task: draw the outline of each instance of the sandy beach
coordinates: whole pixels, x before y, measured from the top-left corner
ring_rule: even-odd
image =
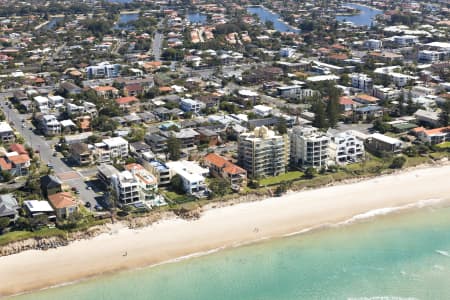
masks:
[[[282,197],[208,210],[198,220],[192,221],[177,219],[164,220],[151,226],[139,229],[129,229],[120,224],[111,225],[111,233],[100,235],[92,239],[74,242],[68,246],[46,251],[32,250],[0,258],[0,296],[5,296],[30,291],[110,272],[160,263],[195,253],[207,251],[223,247],[230,247],[264,238],[277,237],[326,224],[340,223],[362,214],[370,215],[370,211],[386,212],[390,210],[385,208],[402,207],[434,199],[450,200],[450,187],[449,183],[450,165],[441,167],[422,168],[393,175],[389,175],[360,182],[288,194]]]

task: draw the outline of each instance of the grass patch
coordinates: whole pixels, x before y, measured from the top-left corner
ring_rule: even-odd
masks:
[[[450,147],[450,142],[445,142],[443,143],[437,144],[436,147],[442,149],[449,149]]]
[[[407,167],[412,167],[416,166],[430,162],[430,160],[429,158],[425,156],[426,157],[420,156],[417,156],[413,157],[407,157],[406,164],[405,162],[404,168]]]
[[[301,179],[303,177],[304,173],[300,171],[292,171],[284,174],[278,175],[279,176],[270,177],[259,180],[259,184],[262,186],[269,186],[278,184],[284,181],[293,181]]]
[[[193,196],[184,194],[179,194],[175,192],[171,191],[166,191],[165,190],[164,195],[170,202],[178,204],[183,203],[194,201],[197,199]]]
[[[14,242],[32,238],[42,238],[55,237],[66,238],[67,233],[65,231],[55,228],[43,228],[35,232],[27,231],[14,231],[1,235],[0,236],[0,246],[2,246]]]

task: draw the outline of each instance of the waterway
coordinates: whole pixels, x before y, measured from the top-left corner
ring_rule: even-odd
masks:
[[[383,13],[383,11],[366,6],[357,4],[350,3],[346,3],[345,6],[351,7],[360,10],[360,12],[358,15],[346,16],[338,16],[337,15],[336,20],[341,22],[345,21],[350,22],[358,26],[371,26],[373,21],[374,21],[376,16]]]
[[[256,14],[262,23],[269,21],[273,22],[274,28],[276,30],[280,32],[293,32],[298,33],[301,31],[287,24],[286,22],[282,21],[280,15],[271,11],[264,7],[260,6],[250,6],[248,7],[247,8],[247,12],[251,14]]]

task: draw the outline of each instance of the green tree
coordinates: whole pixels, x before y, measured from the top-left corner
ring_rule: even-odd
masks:
[[[329,97],[330,98],[327,103],[327,108],[328,126],[331,127],[336,127],[339,117],[339,104],[338,99]]]
[[[304,177],[308,179],[312,179],[313,178],[317,175],[317,171],[316,169],[312,167],[308,167],[305,171],[304,173]]]
[[[177,174],[176,175],[172,177],[170,182],[172,190],[179,194],[183,194],[185,192],[181,176]]]
[[[3,232],[9,225],[11,220],[9,218],[5,217],[1,217],[0,220],[0,233],[4,233]]]
[[[276,126],[277,131],[281,134],[287,134],[287,127],[286,120],[283,118],[279,118],[279,120]]]
[[[398,156],[394,158],[390,166],[390,168],[395,169],[401,169],[404,165],[406,162],[406,158],[403,156]]]
[[[221,178],[215,178],[210,181],[210,182],[209,186],[208,186],[212,193],[213,198],[218,196],[221,197],[229,193],[231,193],[231,186],[229,181],[225,179]]]
[[[180,159],[181,155],[181,142],[173,135],[172,135],[168,138],[167,143],[167,150],[170,161],[171,160],[175,161]]]
[[[325,109],[323,104],[322,101],[319,100],[314,104],[312,108],[315,114],[313,122],[313,126],[318,128],[323,129],[327,128],[327,125],[325,113]]]
[[[439,121],[442,127],[443,126],[448,126],[450,122],[449,113],[450,115],[450,100],[447,100],[443,105],[441,109],[442,109],[441,113],[439,115]]]
[[[373,129],[381,133],[384,133],[390,130],[391,128],[392,127],[388,124],[384,122],[380,119],[376,119],[373,124]]]

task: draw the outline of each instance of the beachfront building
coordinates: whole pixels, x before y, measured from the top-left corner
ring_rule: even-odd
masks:
[[[122,205],[136,205],[140,203],[150,207],[156,205],[155,202],[158,198],[157,191],[157,178],[140,165],[133,163],[125,166],[125,171],[112,175],[111,179],[111,183],[118,201]]]
[[[401,152],[404,145],[404,143],[398,139],[394,138],[378,133],[374,133],[366,140],[366,144],[367,148],[373,151],[379,151],[384,152],[397,153]]]
[[[181,178],[183,189],[186,193],[200,197],[203,197],[207,195],[207,189],[205,177],[209,175],[209,170],[200,166],[196,162],[190,161],[175,161],[166,163],[166,165],[169,169],[172,177],[177,175]]]
[[[330,142],[330,159],[338,164],[344,164],[348,163],[357,162],[364,158],[364,144],[362,140],[357,139],[351,132],[347,131],[332,136]]]
[[[310,126],[295,126],[290,133],[291,147],[291,160],[294,165],[304,169],[311,167],[318,168],[325,167],[328,165],[329,157],[329,153],[330,137],[325,133],[318,130],[320,129]]]
[[[414,131],[417,136],[421,141],[432,144],[438,144],[450,141],[450,126],[446,126],[448,127],[443,127],[432,129],[427,130],[423,127],[415,128]]]
[[[276,135],[274,131],[270,130],[264,126],[257,127],[251,132],[241,134],[238,138],[238,164],[244,168],[247,172],[249,177],[254,178],[269,176],[275,176],[284,173],[289,162],[289,137],[286,135]]]
[[[209,169],[212,176],[225,179],[230,182],[231,186],[233,190],[240,190],[246,183],[247,176],[247,172],[242,168],[238,166],[226,159],[226,158],[214,153],[208,153],[204,158],[204,163]]]

